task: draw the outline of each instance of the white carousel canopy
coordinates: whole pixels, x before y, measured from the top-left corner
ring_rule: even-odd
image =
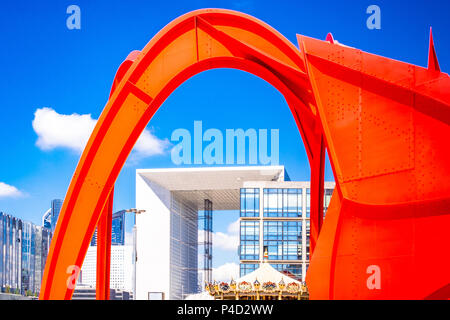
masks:
[[[237,299],[246,296],[251,296],[257,300],[264,299],[268,297],[272,298],[278,296],[278,300],[289,299],[298,299],[307,298],[307,288],[300,282],[278,271],[267,262],[263,262],[258,269],[236,280],[237,281],[232,280],[230,284],[224,282],[218,283],[217,282],[206,284],[205,288],[209,293],[210,295],[220,299],[233,298]]]
[[[258,282],[262,284],[266,282],[270,282],[279,283],[282,279],[285,284],[294,282],[301,286],[302,283],[280,272],[275,269],[267,262],[261,263],[259,268],[252,272],[236,280],[238,284],[244,281],[248,282],[252,284],[257,280]]]

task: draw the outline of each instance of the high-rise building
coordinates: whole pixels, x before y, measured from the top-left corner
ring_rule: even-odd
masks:
[[[309,182],[291,182],[283,166],[256,166],[234,167],[151,169],[140,169],[136,171],[136,207],[146,211],[136,217],[136,246],[137,250],[136,273],[136,299],[145,299],[158,295],[173,299],[184,299],[187,295],[198,292],[204,285],[204,281],[215,281],[211,276],[213,254],[212,249],[212,220],[215,211],[240,210],[240,247],[236,249],[240,263],[241,276],[256,269],[263,260],[263,250],[267,248],[269,256],[269,263],[278,270],[303,281],[309,262],[309,193]],[[334,186],[332,182],[325,182],[325,206],[327,206]]]
[[[36,234],[35,225],[29,222],[22,222],[21,259],[22,287],[25,291],[30,290],[34,293],[35,276],[36,264],[35,266],[36,246]]]
[[[112,217],[111,236],[111,257],[110,280],[110,288],[119,290],[132,291],[133,261],[132,257],[133,249],[132,245],[125,245],[125,209],[117,212],[113,213]],[[95,288],[96,283],[97,243],[97,230],[96,228],[82,266],[80,282],[84,285],[90,286]]]
[[[301,281],[305,280],[306,271],[309,265],[310,209],[310,182],[276,181],[258,182],[244,182],[240,192],[240,244],[239,248],[240,266],[240,276],[243,276],[257,269],[263,261],[263,254],[267,249],[268,255],[268,261],[275,269]],[[325,182],[324,216],[328,205],[330,197],[335,185],[334,182]]]
[[[112,220],[111,234],[112,238],[111,241],[112,245],[124,245],[125,243],[125,210],[123,210],[113,213]]]
[[[35,225],[30,222],[22,222],[22,242],[21,249],[22,255],[21,259],[22,289],[22,293],[30,292],[35,293],[39,292],[40,288],[46,260],[51,240],[51,234],[49,229],[44,227]]]
[[[136,299],[149,299],[149,297],[161,296],[177,300],[183,299],[190,294],[198,292],[198,245],[199,227],[198,211],[203,210],[207,197],[200,198],[194,200],[179,193],[172,192],[166,185],[161,185],[150,177],[146,169],[145,174],[139,170],[137,174],[136,203],[136,208],[146,210],[146,212],[136,216],[136,246],[137,250],[136,273]],[[165,172],[161,172],[160,178],[168,183],[169,179],[164,179]],[[181,176],[178,183],[187,182]],[[173,182],[178,179],[169,180]]]
[[[0,212],[0,287],[4,292],[8,287],[11,292],[18,292],[23,294],[30,293],[35,294],[39,293],[42,279],[51,239],[51,232],[49,228],[34,225],[33,223],[27,222],[4,213]]]
[[[132,266],[133,266],[132,255],[133,247],[130,245],[113,245],[111,249],[110,278],[110,288],[113,289],[123,290],[128,292],[132,291],[132,277],[133,273]],[[81,279],[78,280],[82,285],[94,287],[96,286],[96,274],[97,252],[97,246],[89,246],[81,271]]]
[[[55,199],[51,201],[51,232],[54,233],[60,212],[63,204],[63,200],[59,199]]]
[[[121,210],[121,211],[114,212],[112,216],[111,237],[111,245],[124,245],[125,243],[125,210]],[[96,229],[90,243],[91,246],[96,246],[97,244],[97,227]]]
[[[3,292],[8,288],[13,291],[21,289],[21,239],[22,221],[14,217],[1,212],[0,213],[0,246],[1,250],[0,263],[0,285]]]
[[[42,218],[42,226],[51,230],[51,224],[52,210],[50,207],[44,214]]]

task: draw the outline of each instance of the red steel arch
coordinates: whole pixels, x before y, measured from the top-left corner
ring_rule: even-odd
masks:
[[[450,261],[441,250],[450,244],[446,233],[449,225],[450,182],[445,178],[450,172],[448,150],[442,147],[449,132],[450,77],[436,70],[436,54],[434,68],[426,69],[372,55],[336,44],[330,36],[326,42],[298,36],[300,50],[267,24],[243,13],[218,9],[206,9],[191,12],[173,21],[155,36],[141,52],[133,51],[117,72],[110,98],[101,115],[82,155],[68,190],[58,221],[47,261],[40,295],[40,299],[71,299],[74,287],[66,285],[73,266],[81,266],[95,228],[99,226],[98,239],[97,299],[107,299],[109,291],[109,255],[112,201],[114,183],[137,139],[161,104],[182,82],[200,72],[215,68],[234,68],[249,72],[269,82],[283,94],[291,110],[304,142],[311,168],[311,265],[306,279],[312,298],[410,298],[440,297],[446,294]],[[324,148],[328,148],[337,185],[322,232]],[[368,289],[367,282],[369,265],[377,265],[381,271],[381,289]],[[428,277],[419,289],[410,277],[417,278],[419,273]]]

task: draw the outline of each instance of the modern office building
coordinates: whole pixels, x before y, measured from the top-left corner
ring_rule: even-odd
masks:
[[[41,281],[50,244],[51,238],[51,233],[50,229],[32,224],[4,213],[0,212],[0,288],[6,292],[8,287],[11,292],[17,292],[23,294],[29,293],[36,294],[40,291]]]
[[[234,210],[241,212],[241,243],[239,251],[241,263],[241,274],[245,274],[255,269],[262,260],[264,247],[267,246],[269,251],[269,261],[275,268],[303,279],[309,261],[308,250],[309,239],[308,230],[309,223],[308,192],[309,184],[305,182],[291,182],[283,166],[248,166],[244,167],[230,167],[155,169],[141,169],[136,171],[136,208],[147,211],[136,217],[136,244],[137,250],[136,273],[136,299],[145,299],[157,295],[172,299],[183,299],[190,294],[198,292],[200,282],[211,279],[212,243],[212,227],[213,211]],[[331,190],[335,184],[326,183],[325,187]],[[279,203],[272,203],[273,199],[281,199]]]
[[[42,218],[42,226],[51,230],[51,224],[52,210],[50,207],[44,214]]]
[[[57,221],[63,204],[63,200],[59,199],[55,199],[51,201],[51,230],[52,234],[54,233]]]
[[[113,213],[112,220],[111,234],[112,238],[111,239],[111,243],[113,246],[118,245],[125,245],[125,215],[126,211],[122,210],[117,212]],[[91,246],[96,246],[97,244],[97,228],[91,240]]]
[[[45,266],[47,256],[51,240],[51,234],[50,230],[44,227],[35,225],[30,222],[22,222],[22,238],[21,243],[22,261],[21,265],[22,281],[22,292],[25,293],[29,292],[34,293],[38,293],[41,286],[41,282]]]
[[[133,246],[129,245],[125,245],[125,210],[121,210],[113,213],[111,231],[111,253],[110,286],[111,290],[113,289],[121,291],[129,292],[133,291],[133,275],[134,271],[133,266]],[[94,295],[95,297],[96,275],[97,251],[97,230],[96,228],[82,266],[80,278],[78,282],[85,286],[94,288]]]
[[[115,245],[111,247],[110,279],[110,288],[130,292],[133,290],[133,285],[132,281],[133,273],[133,246],[129,245]],[[95,288],[96,284],[96,274],[97,252],[97,246],[89,246],[81,271],[81,278],[77,281],[81,284]]]
[[[275,269],[299,280],[304,281],[309,262],[310,210],[310,182],[278,181],[265,181],[251,182],[244,182],[240,192],[240,244],[239,248],[240,264],[240,276],[243,276],[257,269],[263,261],[263,254],[267,248],[268,254],[268,261]],[[335,186],[334,182],[325,182],[324,214],[328,206],[330,198]]]
[[[1,250],[0,269],[0,285],[3,292],[8,288],[13,292],[21,289],[22,280],[21,273],[21,239],[22,221],[14,217],[1,212],[0,213],[0,246]]]
[[[112,220],[112,227],[111,225],[112,233],[112,239],[111,241],[112,245],[125,245],[125,210],[122,210],[117,212],[113,213]]]

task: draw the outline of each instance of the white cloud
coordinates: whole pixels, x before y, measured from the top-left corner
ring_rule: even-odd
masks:
[[[240,226],[240,219],[238,218],[237,220],[229,225],[227,229],[229,233],[234,234],[239,234]]]
[[[81,115],[76,113],[69,115],[60,114],[50,108],[40,108],[35,111],[35,116],[32,123],[33,128],[38,136],[36,144],[40,149],[45,151],[52,150],[56,148],[64,148],[72,150],[78,153],[82,152],[96,124],[97,120],[92,118],[90,113]],[[145,129],[138,140],[132,154],[136,158],[140,158],[163,154],[171,144],[167,139],[162,140],[153,135],[149,130]]]
[[[169,147],[171,143],[167,139],[161,140],[154,135],[147,129],[143,131],[140,137],[136,143],[134,148],[135,156],[139,158],[152,156],[156,155],[160,155],[164,154]]]
[[[214,281],[220,281],[229,282],[232,280],[230,279],[235,279],[239,278],[239,265],[235,263],[226,263],[216,268],[213,268],[212,273],[212,277]]]
[[[228,251],[236,251],[239,244],[239,235],[237,234],[228,234],[220,232],[217,232],[213,234],[213,248],[216,248]]]
[[[59,147],[71,149],[81,153],[85,146],[90,135],[96,124],[96,120],[92,119],[91,114],[80,115],[75,113],[70,115],[63,115],[50,108],[42,108],[36,110],[34,119],[32,125],[34,130],[38,136],[36,144],[41,150],[51,150]]]
[[[212,242],[213,248],[226,251],[236,251],[238,247],[239,243],[239,219],[228,225],[227,229],[227,233],[221,232],[214,232]],[[203,234],[204,230],[199,230],[198,236],[200,242],[204,238]]]
[[[0,182],[0,198],[15,197],[19,197],[23,196],[23,193],[16,188],[16,187]]]

